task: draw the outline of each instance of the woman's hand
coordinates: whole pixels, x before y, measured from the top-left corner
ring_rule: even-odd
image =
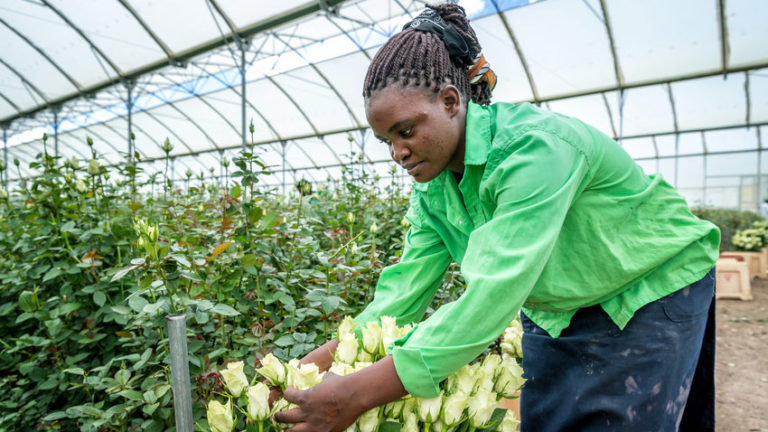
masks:
[[[362,370],[347,376],[341,377],[332,373],[327,373],[323,381],[313,388],[306,390],[286,389],[284,397],[287,401],[297,404],[298,408],[276,413],[275,420],[284,423],[297,423],[288,431],[295,432],[342,432],[362,414],[370,409],[398,399],[407,394],[397,374],[392,357],[388,356]]]
[[[346,384],[348,377],[342,377],[329,372],[320,384],[307,390],[298,390],[292,387],[287,388],[283,396],[287,401],[296,404],[298,408],[276,413],[274,417],[278,422],[287,423],[298,423],[288,430],[292,432],[342,432],[358,418],[364,411],[358,402],[360,398],[351,391]]]
[[[338,345],[338,339],[332,339],[308,354],[300,360],[301,364],[313,363],[317,365],[320,372],[324,372],[329,369],[333,361],[333,356]],[[270,407],[283,396],[282,390],[278,387],[270,387],[269,402]]]

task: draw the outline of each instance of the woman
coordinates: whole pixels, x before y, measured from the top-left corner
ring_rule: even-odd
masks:
[[[613,140],[579,121],[523,104],[489,104],[495,80],[461,6],[446,4],[430,8],[393,37],[375,54],[365,80],[364,95],[368,121],[377,137],[389,146],[392,157],[416,180],[407,217],[411,224],[401,262],[382,271],[372,303],[355,319],[359,325],[385,315],[397,317],[399,325],[420,321],[452,259],[459,263],[468,288],[457,301],[443,306],[392,347],[392,355],[357,373],[343,377],[329,375],[318,387],[305,391],[286,390],[285,397],[300,407],[276,414],[277,420],[296,424],[291,431],[342,431],[364,411],[411,393],[422,398],[439,395],[439,383],[488,347],[522,307],[525,333],[523,343],[526,382],[521,399],[522,430],[535,431],[580,430],[710,430],[713,396],[712,356],[707,355],[714,337],[707,325],[713,297],[714,275],[712,271],[718,252],[719,232],[714,225],[694,218],[680,196],[659,177],[648,177]],[[337,341],[332,341],[302,359],[328,369]],[[696,416],[687,416],[694,404]]]

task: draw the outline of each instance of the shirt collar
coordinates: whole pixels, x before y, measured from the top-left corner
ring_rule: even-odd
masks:
[[[469,100],[467,111],[465,142],[465,165],[481,165],[486,164],[487,160],[492,138],[490,108],[487,106],[481,106]]]

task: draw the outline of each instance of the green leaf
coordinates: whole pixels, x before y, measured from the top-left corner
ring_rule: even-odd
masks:
[[[55,267],[54,267],[47,272],[43,278],[43,282],[46,282],[59,276],[62,272],[61,268]]]
[[[57,308],[57,314],[55,315],[65,315],[73,311],[80,309],[83,305],[79,303],[64,303]]]
[[[293,335],[290,334],[286,334],[277,339],[274,343],[276,345],[282,347],[286,347],[294,344],[296,341],[293,336]]]
[[[211,312],[219,314],[226,316],[235,316],[240,315],[240,312],[229,306],[224,304],[219,303],[214,306],[211,310]]]
[[[148,301],[139,295],[129,297],[128,304],[130,308],[137,312],[141,312],[148,303]]]
[[[65,369],[61,372],[84,376],[84,370],[81,368],[67,368],[69,369]]]
[[[131,313],[131,311],[128,307],[122,306],[112,306],[111,309],[114,312],[120,315],[127,315]]]
[[[38,298],[36,293],[28,290],[23,290],[20,295],[18,302],[19,306],[23,311],[27,312],[31,312],[37,310],[39,305],[38,302]]]
[[[41,390],[50,390],[56,387],[59,383],[58,379],[54,378],[56,377],[51,377],[43,383],[38,386],[37,388]]]
[[[126,385],[129,379],[130,379],[131,373],[129,370],[125,369],[121,369],[116,373],[115,378],[120,385]]]
[[[397,422],[391,421],[387,421],[383,423],[379,427],[378,431],[381,432],[400,432],[402,428],[402,424]]]
[[[205,324],[209,321],[209,317],[208,313],[199,311],[198,310],[195,314],[195,318],[198,324]]]
[[[93,299],[94,303],[100,307],[104,305],[106,301],[106,296],[102,291],[98,291],[93,294]]]
[[[63,411],[56,411],[49,414],[42,419],[44,421],[53,421],[68,417],[68,415]]]
[[[142,260],[141,258],[142,264],[132,265],[127,266],[116,272],[111,279],[110,282],[114,282],[121,279],[122,278],[132,271],[142,266],[143,264],[143,258]]]
[[[139,391],[126,389],[119,392],[118,394],[128,399],[132,400],[143,401],[143,395]]]
[[[147,348],[142,354],[140,360],[134,364],[133,368],[134,370],[138,370],[148,361],[151,356],[152,352],[152,348]]]
[[[234,198],[239,198],[241,195],[241,189],[239,185],[236,185],[230,189],[230,195]]]
[[[187,268],[190,268],[191,266],[190,262],[183,255],[177,254],[170,254],[169,256],[183,266]]]

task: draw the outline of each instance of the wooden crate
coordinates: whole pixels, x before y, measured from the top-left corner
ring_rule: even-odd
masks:
[[[726,298],[746,300],[752,300],[750,271],[746,260],[740,261],[734,258],[720,258],[716,264],[716,299]]]
[[[749,270],[749,275],[750,279],[755,277],[766,278],[768,270],[768,260],[763,252],[730,252],[724,252],[720,254],[720,258],[735,258],[740,257],[747,263]]]
[[[516,395],[518,397],[512,399],[502,398],[499,402],[499,407],[510,410],[513,412],[517,420],[520,421],[521,417],[520,416],[520,392],[517,392]]]

